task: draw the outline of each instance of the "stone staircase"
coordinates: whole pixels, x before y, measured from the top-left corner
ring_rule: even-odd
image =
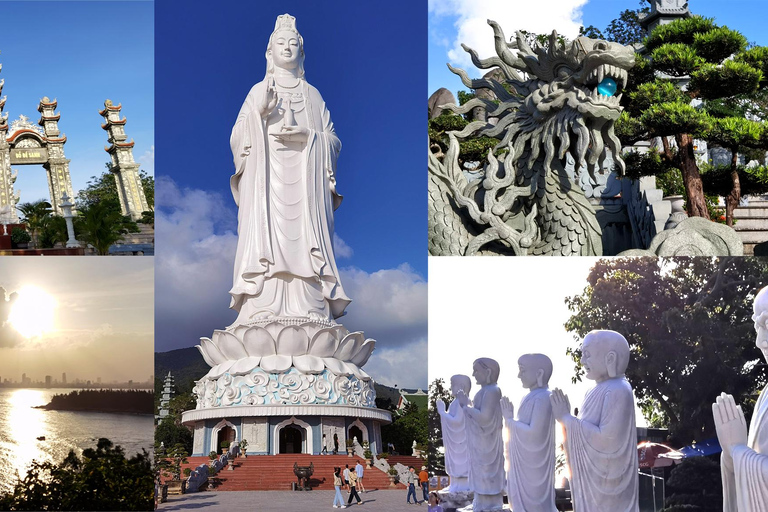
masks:
[[[221,491],[291,490],[291,484],[298,481],[293,472],[294,463],[304,466],[309,466],[311,461],[314,467],[314,473],[309,482],[313,490],[333,490],[333,467],[343,467],[348,463],[353,468],[359,460],[365,465],[364,461],[358,457],[351,458],[345,455],[280,454],[282,455],[251,455],[246,458],[238,457],[234,462],[234,470],[224,469],[217,476],[221,482],[214,490]],[[365,468],[363,484],[366,490],[381,490],[392,489],[388,475],[378,468]],[[201,464],[208,464],[208,457],[187,457],[189,464],[184,466],[193,469]],[[396,489],[405,489],[405,485],[397,483]],[[409,459],[421,460],[409,456]]]
[[[754,255],[754,247],[756,244],[768,241],[768,196],[750,196],[748,206],[736,208],[734,212],[735,225],[734,228],[744,244],[744,255]]]
[[[150,244],[154,245],[154,229],[152,225],[137,223],[138,226],[141,232],[135,233],[127,233],[119,243],[122,244]]]

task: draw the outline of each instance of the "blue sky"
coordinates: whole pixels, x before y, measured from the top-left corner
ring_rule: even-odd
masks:
[[[459,90],[466,90],[459,78],[448,70],[446,62],[468,69],[463,52],[457,44],[463,42],[481,52],[480,44],[488,44],[492,49],[493,31],[486,23],[486,19],[492,19],[498,22],[508,38],[517,30],[526,30],[537,33],[550,33],[553,29],[572,38],[578,34],[578,27],[593,25],[602,30],[624,10],[640,8],[640,0],[538,0],[534,2],[517,0],[498,2],[490,0],[429,0],[429,61],[428,96],[441,87],[446,87],[455,94]],[[765,29],[765,21],[768,14],[768,3],[762,0],[689,0],[689,9],[692,13],[714,18],[719,25],[725,25],[744,34],[750,42],[760,45],[768,45],[768,34]],[[483,58],[491,55],[480,52]],[[469,75],[480,76],[480,71]],[[456,52],[449,56],[451,48]]]
[[[307,81],[321,91],[343,146],[337,167],[337,188],[345,200],[336,212],[337,258],[346,292],[354,300],[342,322],[350,330],[362,330],[379,343],[365,370],[382,383],[404,387],[426,386],[426,363],[426,346],[426,269],[425,107],[422,93],[426,88],[426,4],[404,0],[381,3],[346,1],[326,2],[291,1],[251,3],[219,1],[213,10],[209,1],[187,1],[180,16],[177,3],[166,1],[157,3],[157,65],[156,88],[158,145],[156,274],[157,278],[156,351],[192,346],[234,320],[235,314],[228,309],[236,231],[236,210],[228,185],[234,169],[229,144],[231,128],[250,87],[264,78],[266,46],[277,16],[286,12],[296,17],[305,45]]]
[[[58,100],[58,111],[61,115],[60,129],[68,138],[63,150],[70,161],[70,171],[75,192],[84,187],[91,176],[102,174],[110,156],[103,150],[107,143],[107,133],[101,127],[103,119],[98,113],[107,98],[123,105],[122,113],[127,117],[126,134],[135,140],[134,156],[144,170],[153,173],[154,119],[154,15],[152,1],[57,1],[1,1],[0,61],[3,65],[0,79],[6,79],[2,94],[8,97],[5,108],[10,123],[24,114],[36,123],[39,118],[37,107],[41,98],[45,96]],[[46,175],[42,165],[14,166],[20,172],[15,187],[21,191],[21,202],[49,199]]]

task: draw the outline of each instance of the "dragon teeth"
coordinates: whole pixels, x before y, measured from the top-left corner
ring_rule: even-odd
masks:
[[[605,70],[603,65],[602,65],[597,68],[597,80],[598,84],[602,82],[604,78],[605,74]]]

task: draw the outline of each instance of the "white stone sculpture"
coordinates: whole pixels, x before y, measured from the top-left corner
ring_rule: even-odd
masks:
[[[718,438],[723,451],[721,457],[721,471],[723,486],[723,512],[760,512],[768,510],[768,386],[762,390],[756,404],[748,432],[745,418],[740,406],[736,406],[733,396],[723,393],[713,405],[713,413]],[[768,363],[768,288],[762,288],[755,298],[753,319],[757,333],[756,344]]]
[[[445,450],[445,469],[450,478],[450,492],[466,492],[470,490],[468,479],[470,463],[469,456],[469,450],[464,411],[458,400],[453,400],[447,408],[443,400],[436,400],[437,410],[440,416],[443,442]],[[450,387],[451,395],[455,398],[460,390],[468,397],[471,387],[471,379],[465,375],[453,375],[450,380]]]
[[[518,418],[514,420],[514,407],[505,396],[501,402],[502,413],[505,419],[508,436],[507,451],[507,496],[512,509],[516,512],[556,512],[554,484],[555,468],[555,425],[548,386],[548,382],[552,374],[553,368],[550,358],[542,354],[527,354],[519,358],[518,362],[520,379],[524,388],[531,390],[521,402],[518,412]]]
[[[558,388],[552,392],[551,399],[553,414],[565,429],[565,449],[569,467],[572,472],[571,487],[574,509],[592,512],[638,512],[638,470],[635,404],[632,388],[624,376],[629,361],[630,351],[626,339],[616,331],[598,330],[587,333],[582,346],[581,363],[585,369],[587,378],[596,382],[596,386],[587,392],[578,417],[571,415],[569,399]]]
[[[342,315],[350,301],[343,290],[335,260],[332,237],[334,210],[342,203],[335,186],[336,161],[341,147],[325,104],[319,92],[305,81],[303,40],[297,31],[294,16],[284,15],[278,17],[267,48],[267,70],[265,78],[251,89],[240,111],[230,139],[236,171],[231,180],[232,191],[239,208],[238,242],[234,272],[231,307],[239,312],[235,325],[267,317],[307,317],[318,320],[332,320]]]
[[[286,14],[278,17],[266,50],[267,68],[265,79],[252,87],[238,115],[230,140],[236,170],[230,185],[238,208],[238,240],[230,307],[238,312],[237,320],[225,330],[215,330],[211,338],[202,338],[198,348],[211,369],[195,388],[198,408],[279,404],[376,406],[372,379],[362,369],[375,347],[375,341],[336,322],[350,302],[342,287],[333,251],[333,215],[342,198],[336,193],[335,164],[341,147],[322,96],[305,80],[303,39],[296,29],[295,18]]]
[[[469,442],[470,462],[469,485],[474,494],[472,510],[476,512],[502,511],[505,478],[504,467],[504,452],[502,434],[503,425],[500,402],[502,394],[497,384],[500,370],[498,363],[490,358],[479,358],[473,364],[473,376],[481,388],[475,395],[471,405],[467,395],[459,390],[456,396],[466,416],[467,431]]]

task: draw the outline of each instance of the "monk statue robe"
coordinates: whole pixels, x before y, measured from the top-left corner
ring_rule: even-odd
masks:
[[[469,486],[474,493],[473,512],[482,512],[501,511],[503,504],[503,494],[505,482],[503,441],[502,434],[503,422],[500,403],[502,395],[497,383],[499,372],[498,362],[488,358],[480,358],[473,363],[473,376],[481,388],[474,397],[471,406],[466,395],[461,390],[456,395],[466,415],[470,459]]]
[[[571,472],[571,488],[574,510],[588,512],[639,512],[637,441],[634,398],[631,386],[624,376],[629,360],[629,345],[622,335],[614,331],[592,331],[585,337],[582,347],[581,363],[585,369],[587,378],[596,382],[596,386],[587,392],[578,417],[571,415],[569,401],[560,389],[554,389],[551,399],[554,416],[564,426],[566,458]]]
[[[465,414],[458,400],[454,399],[447,408],[442,400],[437,400],[437,410],[440,416],[443,441],[445,452],[445,470],[450,477],[449,491],[454,492],[465,492],[470,490],[468,481],[470,465],[468,437]],[[471,388],[471,379],[464,375],[454,375],[451,379],[451,395],[455,397],[460,389],[467,396]]]
[[[718,438],[723,450],[721,457],[721,471],[723,487],[723,512],[757,512],[768,511],[768,386],[762,390],[757,401],[748,431],[745,418],[740,406],[736,406],[733,396],[723,393],[713,405],[713,412]],[[768,288],[762,288],[755,298],[753,319],[757,333],[756,345],[762,352],[764,358],[768,363]]]
[[[555,422],[550,401],[550,392],[547,386],[552,373],[552,362],[547,356],[540,354],[527,354],[518,359],[519,374],[523,387],[531,391],[523,398],[518,411],[518,418],[514,419],[514,408],[506,397],[502,399],[501,405],[508,435],[507,451],[506,456],[508,466],[507,477],[507,492],[509,503],[514,512],[556,512],[554,479],[555,473]]]
[[[273,317],[296,317],[330,321],[342,315],[350,301],[343,290],[335,260],[333,244],[334,211],[342,200],[336,191],[335,170],[341,145],[322,96],[305,80],[303,40],[295,28],[295,17],[283,15],[278,18],[267,48],[267,71],[265,79],[252,87],[238,115],[230,140],[236,172],[231,178],[231,189],[238,208],[238,240],[230,307],[239,312],[235,325]]]

